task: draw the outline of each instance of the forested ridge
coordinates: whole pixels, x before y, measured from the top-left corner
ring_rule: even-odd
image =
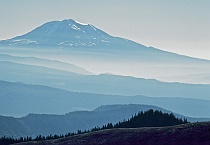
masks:
[[[160,127],[177,125],[181,124],[188,123],[187,119],[183,118],[177,118],[171,113],[172,114],[164,113],[162,112],[157,110],[155,111],[151,109],[152,110],[149,110],[144,112],[142,111],[137,114],[133,115],[130,119],[122,121],[120,121],[117,123],[113,125],[112,123],[109,123],[100,127],[96,127],[89,130],[85,130],[85,131],[78,130],[77,132],[71,133],[66,133],[64,136],[63,134],[59,135],[53,135],[51,134],[47,136],[42,136],[40,135],[35,138],[29,137],[22,137],[18,138],[6,137],[5,136],[0,138],[0,144],[3,145],[7,145],[11,144],[16,143],[31,141],[39,141],[46,140],[57,139],[75,135],[92,132],[101,130],[117,128],[131,128],[150,127]]]

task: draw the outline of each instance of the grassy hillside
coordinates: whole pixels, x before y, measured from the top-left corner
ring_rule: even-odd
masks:
[[[64,145],[62,144],[69,145],[92,145],[96,144],[105,145],[119,145],[117,144],[124,145],[148,145],[146,144],[154,145],[152,144],[159,145],[163,145],[167,144],[174,145],[180,144],[178,145],[184,145],[188,144],[193,145],[209,145],[210,143],[210,122],[205,122],[201,123],[190,123],[182,125],[167,127],[157,127],[147,128],[149,127],[133,129],[127,128],[129,129],[111,129],[88,133],[74,136],[55,140],[36,142],[29,142],[17,144],[18,145]]]

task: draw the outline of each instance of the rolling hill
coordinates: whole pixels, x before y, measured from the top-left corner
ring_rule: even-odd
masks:
[[[76,132],[81,129],[82,131],[94,128],[95,127],[101,127],[106,124],[110,123],[115,124],[121,121],[126,120],[132,116],[139,113],[139,111],[146,111],[151,109],[155,110],[159,110],[165,113],[173,113],[176,117],[181,118],[186,118],[190,121],[194,122],[199,121],[206,121],[210,120],[210,118],[196,118],[188,117],[166,110],[162,108],[150,105],[134,104],[127,105],[107,105],[101,106],[91,111],[77,111],[66,113],[65,115],[45,114],[29,114],[23,117],[17,118],[12,117],[0,116],[0,136],[15,137],[24,137],[28,136],[35,137],[39,135],[46,136],[52,134],[52,135],[57,134],[65,134],[69,132]]]

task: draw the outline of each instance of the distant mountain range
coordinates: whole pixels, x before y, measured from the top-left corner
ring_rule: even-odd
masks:
[[[170,83],[162,82],[152,79],[134,78],[136,77],[113,75],[109,74],[93,75],[87,71],[83,69],[69,64],[67,65],[60,62],[57,64],[53,61],[32,58],[30,59],[22,57],[10,57],[10,59],[4,59],[4,62],[2,56],[0,63],[1,70],[0,79],[11,82],[22,82],[28,84],[36,84],[43,85],[75,92],[81,92],[101,94],[112,95],[117,95],[130,96],[139,95],[155,97],[176,97],[189,98],[204,99],[209,100],[210,89],[210,85],[194,84],[174,83]],[[71,66],[70,68],[64,66]]]
[[[210,100],[189,99],[185,98],[163,97],[148,97],[137,95],[139,96],[129,96],[109,95],[105,95],[86,93],[81,93],[71,92],[60,89],[53,88],[39,85],[29,85],[21,83],[15,83],[0,81],[0,107],[5,109],[0,109],[0,114],[6,116],[13,116],[17,117],[23,116],[29,113],[48,114],[62,114],[70,111],[85,110],[92,110],[101,105],[122,104],[142,104],[153,105],[158,106],[163,108],[186,116],[193,117],[201,117],[210,118]]]
[[[145,111],[151,109],[155,110],[159,110],[165,113],[172,113],[172,112],[159,107],[148,105],[143,105],[132,104],[128,105],[104,105],[97,108],[92,111],[77,111],[68,113],[64,115],[42,114],[30,114],[26,116],[19,118],[8,117],[0,116],[0,136],[8,136],[19,137],[30,136],[34,137],[38,135],[42,135],[46,136],[50,134],[54,135],[55,134],[64,134],[70,132],[77,132],[77,130],[86,130],[91,129],[98,126],[101,127],[107,123],[111,123],[115,124],[121,121],[129,119],[132,115],[136,114],[140,111]],[[175,116],[179,118],[186,118],[190,121],[201,121],[210,120],[210,118],[196,118],[186,117],[175,113]]]
[[[47,59],[32,57],[24,57],[8,55],[4,54],[0,54],[0,62],[5,62],[9,63],[9,62],[17,64],[23,64],[36,67],[37,66],[48,68],[52,70],[58,70],[71,73],[87,75],[92,75],[94,74],[82,68],[72,64],[59,61],[55,60],[51,60]],[[22,67],[21,69],[23,69]]]

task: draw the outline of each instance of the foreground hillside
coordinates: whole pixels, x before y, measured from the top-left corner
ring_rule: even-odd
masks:
[[[74,136],[61,139],[47,141],[35,142],[29,142],[17,144],[18,145],[74,145],[92,145],[96,144],[107,145],[107,144],[112,145],[119,145],[117,144],[124,145],[144,145],[149,144],[162,145],[166,144],[175,145],[179,144],[180,145],[184,145],[188,144],[193,145],[209,145],[210,143],[210,122],[205,122],[201,123],[190,123],[182,125],[175,126],[169,127],[144,128],[130,129],[116,129],[104,130],[85,134],[77,135]]]

